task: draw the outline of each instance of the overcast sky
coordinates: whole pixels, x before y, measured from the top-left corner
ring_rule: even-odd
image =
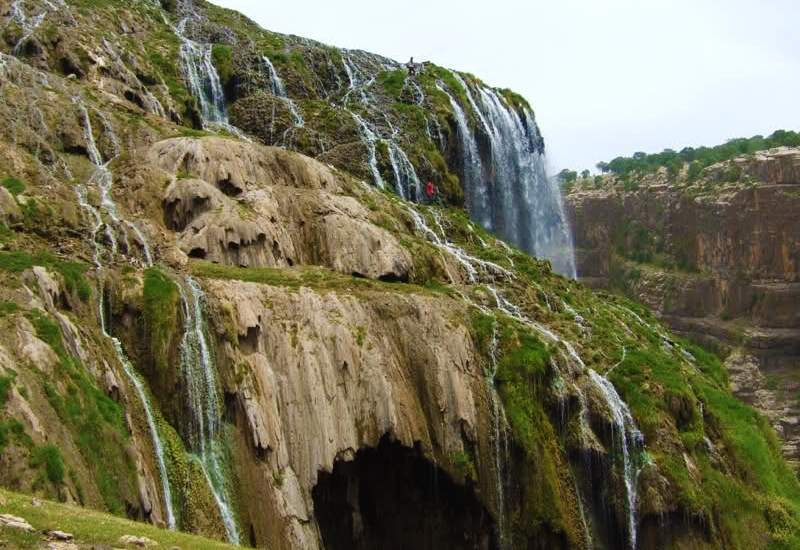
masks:
[[[523,94],[532,104],[545,137],[552,170],[593,167],[596,162],[639,151],[656,152],[668,147],[678,149],[688,145],[714,145],[730,138],[769,133],[778,128],[800,130],[800,0],[481,0],[405,0],[388,2],[372,0],[212,0],[217,4],[240,10],[268,30],[301,35],[337,46],[364,49],[406,62],[410,56],[477,75],[492,86],[509,87]]]

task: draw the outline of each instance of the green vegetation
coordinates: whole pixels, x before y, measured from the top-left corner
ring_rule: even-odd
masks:
[[[396,99],[400,97],[406,82],[407,74],[404,69],[397,69],[392,71],[384,71],[378,74],[377,80],[383,87],[387,93]]]
[[[665,438],[672,439],[685,449],[688,459],[681,459],[656,447],[649,449],[660,470],[677,488],[679,501],[688,513],[706,520],[713,535],[722,540],[734,540],[736,547],[758,547],[763,532],[771,533],[771,548],[797,548],[800,543],[800,485],[782,457],[777,438],[765,418],[733,397],[728,388],[726,371],[715,356],[683,342],[695,357],[695,368],[685,367],[658,346],[632,350],[612,374],[612,380],[630,407],[648,441],[660,441],[665,449]],[[692,475],[687,464],[690,459],[701,475]],[[725,468],[737,472],[736,476],[724,475]],[[766,517],[758,512],[767,509]]]
[[[145,271],[143,293],[143,322],[145,338],[149,345],[149,355],[153,362],[154,367],[159,376],[166,376],[171,368],[170,355],[172,344],[179,329],[180,295],[179,289],[169,276],[157,268],[150,268]]]
[[[49,345],[59,358],[61,367],[55,377],[43,377],[41,382],[46,398],[60,419],[70,431],[88,465],[93,468],[98,487],[108,510],[116,514],[125,514],[124,495],[134,491],[135,484],[134,480],[135,466],[125,449],[129,435],[122,407],[98,388],[94,380],[77,358],[73,357],[65,348],[60,327],[46,315],[34,310],[27,314],[39,338]]]
[[[14,380],[14,375],[0,375],[0,410],[4,407],[9,397],[10,392],[12,388]]]
[[[464,451],[460,451],[453,454],[451,458],[452,463],[459,477],[464,480],[470,480],[477,481],[478,477],[477,469],[473,457],[468,453]]]
[[[22,194],[26,189],[25,184],[21,181],[13,177],[5,177],[0,183],[4,187],[13,195],[16,196]]]
[[[234,75],[233,58],[232,48],[230,46],[221,44],[214,44],[212,48],[212,60],[224,87],[230,82]]]
[[[800,133],[792,131],[778,130],[766,138],[759,135],[748,138],[739,138],[730,140],[724,144],[712,147],[701,147],[697,148],[687,147],[678,152],[668,149],[656,154],[648,154],[641,152],[634,153],[633,157],[618,157],[609,162],[598,163],[597,168],[603,172],[608,172],[621,176],[627,176],[633,174],[645,174],[654,172],[660,168],[666,167],[673,176],[685,163],[689,163],[694,179],[698,176],[702,169],[716,163],[732,159],[738,156],[750,154],[760,151],[782,146],[800,146]]]
[[[62,484],[64,480],[65,468],[63,458],[59,449],[54,445],[49,444],[35,448],[31,456],[31,466],[35,468],[40,467],[44,467],[44,473],[48,481],[54,485],[58,485]]]
[[[85,264],[77,262],[61,260],[48,252],[40,252],[32,254],[27,252],[19,251],[12,252],[0,251],[0,269],[14,273],[20,273],[35,266],[42,266],[62,274],[66,288],[70,292],[76,292],[80,299],[86,301],[91,297],[92,289],[84,275],[88,268]]]
[[[175,547],[200,550],[232,550],[236,547],[220,542],[178,532],[159,529],[151,525],[115,517],[80,507],[64,505],[46,501],[36,506],[32,505],[30,496],[0,490],[0,494],[5,502],[3,512],[26,518],[37,531],[31,534],[8,528],[0,528],[0,536],[10,547],[24,549],[38,549],[44,545],[41,533],[52,530],[61,530],[74,534],[77,545],[84,546],[119,546],[119,539],[124,535],[142,536],[156,541],[161,549]]]

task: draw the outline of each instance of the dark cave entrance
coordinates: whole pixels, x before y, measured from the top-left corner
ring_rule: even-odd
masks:
[[[384,437],[377,448],[361,449],[352,461],[336,463],[332,473],[321,472],[313,492],[314,508],[326,550],[497,550],[493,521],[488,512],[478,500],[472,487],[457,484],[441,469],[424,458],[419,450],[405,447]]]

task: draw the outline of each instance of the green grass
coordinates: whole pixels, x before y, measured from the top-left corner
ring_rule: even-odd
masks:
[[[221,44],[214,44],[212,48],[212,59],[221,81],[225,86],[234,77],[233,55],[232,48],[229,46]]]
[[[405,85],[407,75],[405,69],[398,69],[391,71],[383,71],[379,73],[377,79],[387,93],[396,99],[399,98]]]
[[[0,378],[0,410],[4,407],[7,402],[14,380],[14,376],[1,375]]]
[[[314,290],[325,291],[355,292],[364,291],[386,291],[398,293],[419,293],[441,295],[449,293],[440,285],[423,286],[396,282],[386,282],[341,274],[328,269],[314,266],[307,266],[290,268],[240,267],[217,264],[195,260],[190,265],[191,272],[197,277],[226,280],[235,280],[291,289],[309,288]]]
[[[84,508],[60,504],[44,500],[40,506],[32,506],[31,497],[0,489],[0,494],[5,502],[2,511],[24,518],[36,529],[37,533],[29,534],[6,528],[0,529],[0,538],[15,548],[28,549],[41,548],[43,537],[41,533],[51,530],[61,530],[75,535],[75,542],[80,545],[119,546],[119,538],[125,535],[144,536],[158,543],[155,549],[166,549],[174,547],[197,550],[234,550],[234,546],[200,537],[178,532],[159,529],[150,525],[131,521]]]
[[[58,485],[62,484],[64,480],[65,468],[63,458],[59,449],[54,444],[48,444],[35,448],[31,456],[31,466],[36,467],[43,467],[47,478],[52,484]]]
[[[24,183],[18,179],[13,177],[6,177],[0,181],[0,184],[8,190],[12,195],[16,196],[23,193],[27,189]]]
[[[79,298],[84,301],[88,300],[92,294],[92,289],[85,276],[88,266],[79,262],[61,260],[48,252],[31,253],[23,251],[1,251],[0,256],[0,269],[14,273],[20,273],[35,266],[42,266],[62,274],[66,288],[70,292],[76,292]]]

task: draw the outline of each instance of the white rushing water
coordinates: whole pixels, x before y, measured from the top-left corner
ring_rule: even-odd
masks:
[[[193,16],[188,16],[183,18],[173,30],[181,43],[179,51],[184,77],[192,95],[199,103],[201,117],[204,129],[211,130],[223,130],[245,141],[251,141],[241,130],[231,124],[228,119],[224,92],[218,72],[214,66],[212,57],[213,49],[211,44],[201,43],[196,42],[187,36],[187,26]]]
[[[100,274],[104,268],[103,259],[104,245],[98,241],[98,234],[104,225],[106,229],[106,237],[111,247],[111,260],[118,250],[115,233],[110,224],[103,223],[102,213],[106,214],[114,223],[119,224],[120,220],[111,193],[113,174],[109,168],[109,163],[104,161],[95,141],[92,124],[86,107],[81,99],[77,97],[72,100],[80,111],[84,130],[88,156],[95,167],[89,183],[97,186],[100,193],[101,209],[95,208],[88,200],[87,186],[80,186],[78,190],[79,203],[93,222],[91,235],[95,250],[94,260]],[[152,441],[161,484],[163,501],[168,529],[176,529],[176,523],[162,442],[156,424],[152,406],[142,381],[125,353],[120,341],[111,335],[109,325],[105,313],[105,303],[104,294],[101,290],[98,304],[101,330],[103,334],[112,344],[123,370],[133,387],[145,413],[145,418]],[[147,242],[140,233],[146,256],[148,266],[152,260]],[[116,137],[111,137],[112,141],[116,143]]]
[[[199,103],[203,120],[207,123],[227,124],[228,120],[226,111],[224,93],[218,73],[212,62],[212,46],[208,44],[200,44],[186,37],[186,26],[190,18],[186,17],[179,22],[175,30],[177,35],[181,41],[180,54],[184,71],[184,75],[192,95]]]
[[[622,400],[612,383],[606,378],[589,369],[590,379],[601,392],[611,413],[614,427],[614,437],[618,440],[623,461],[623,473],[626,492],[629,542],[631,548],[635,550],[637,543],[637,490],[638,470],[633,461],[631,451],[639,448],[644,444],[643,436],[636,426],[627,404]]]
[[[286,104],[293,119],[294,128],[301,128],[305,126],[305,121],[296,103],[288,96],[285,84],[280,77],[270,59],[266,56],[262,56],[262,60],[270,78],[272,95],[283,100]],[[286,141],[286,133],[283,140]]]
[[[228,489],[228,478],[224,464],[221,436],[222,414],[218,394],[218,383],[216,365],[206,336],[207,328],[205,323],[204,304],[205,297],[199,284],[192,277],[187,277],[184,285],[179,285],[184,314],[185,327],[180,349],[181,369],[184,378],[189,399],[189,410],[192,415],[190,441],[192,450],[198,454],[198,461],[202,469],[221,515],[229,542],[238,545],[240,540],[238,527],[233,511]]]
[[[636,515],[638,471],[633,453],[644,446],[644,439],[636,424],[628,407],[609,380],[586,366],[572,343],[546,327],[526,316],[520,307],[510,301],[492,285],[486,285],[487,289],[494,300],[498,310],[529,327],[548,341],[559,346],[561,356],[569,369],[559,374],[578,376],[587,373],[589,383],[596,388],[598,396],[602,398],[610,414],[613,428],[612,438],[621,455],[626,505],[628,535],[631,548],[636,549],[637,531]],[[458,260],[465,268],[471,283],[478,283],[478,275],[502,267],[475,258],[448,240],[439,218],[435,216],[437,231],[431,228],[417,210],[409,206],[409,210],[417,228],[429,241]],[[487,375],[493,411],[495,446],[495,469],[502,471],[500,440],[500,418],[504,419],[502,404],[498,402],[494,382],[497,370],[496,355],[496,333],[493,329],[490,356],[491,370]],[[577,393],[581,408],[582,430],[589,430],[589,410],[586,397],[578,386],[574,385],[573,390]],[[581,520],[591,545],[591,535],[583,508],[582,497],[576,486],[576,493],[580,503]],[[504,489],[501,482],[496,488],[499,499],[504,499]],[[573,308],[566,308],[577,320],[581,317]],[[504,516],[498,516],[498,523],[504,522]],[[623,358],[627,352],[623,347]],[[586,434],[581,434],[585,441]]]
[[[385,183],[378,168],[377,143],[382,142],[386,145],[389,162],[391,166],[395,190],[401,198],[415,202],[419,200],[422,187],[414,165],[397,141],[399,132],[388,115],[372,103],[367,91],[376,79],[375,75],[367,75],[367,70],[360,68],[347,51],[342,51],[343,64],[348,80],[348,87],[342,101],[344,107],[356,121],[363,141],[367,149],[367,164],[375,186],[384,189]],[[377,125],[348,107],[352,95],[356,95],[356,101],[365,107],[367,112],[372,112],[374,118],[382,118],[382,124],[389,128],[389,132],[382,135]],[[420,94],[420,101],[424,101],[424,95],[418,85],[414,83]],[[382,70],[394,70],[395,66],[382,66]]]
[[[373,179],[373,184],[381,189],[384,188],[384,182],[379,171],[377,161],[376,145],[378,138],[372,129],[362,117],[353,111],[350,111],[351,115],[359,127],[363,140],[367,148],[368,156],[368,166]]]
[[[533,116],[527,108],[510,105],[505,98],[489,87],[469,83],[456,73],[452,73],[463,90],[467,105],[458,104],[454,90],[446,90],[440,82],[439,87],[447,94],[454,111],[463,157],[463,180],[466,204],[472,218],[489,230],[536,256],[550,260],[555,271],[573,278],[576,274],[571,232],[568,226],[560,190],[556,181],[547,177],[543,142]],[[488,139],[489,149],[482,157],[475,133],[483,134]],[[467,109],[476,118],[475,131],[470,127]]]

